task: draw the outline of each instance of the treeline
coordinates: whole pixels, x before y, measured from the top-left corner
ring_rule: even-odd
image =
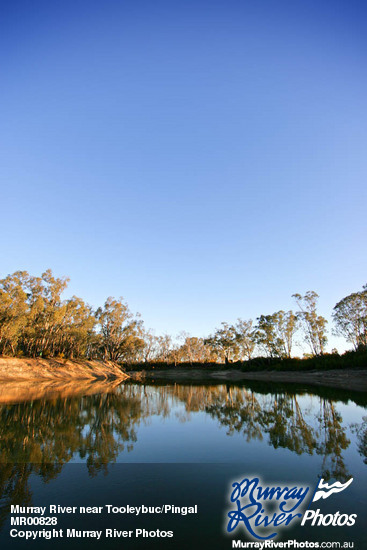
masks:
[[[157,336],[150,330],[145,329],[143,322],[138,315],[133,315],[124,299],[107,298],[103,306],[94,309],[77,296],[64,300],[62,296],[68,284],[68,279],[54,277],[50,269],[38,277],[31,276],[25,271],[18,271],[0,280],[0,354],[15,356],[101,359],[127,363],[170,363],[175,365],[185,363],[231,363],[237,361],[247,361],[249,366],[256,364],[264,357],[269,361],[284,360],[294,361],[292,351],[297,338],[309,345],[309,357],[317,358],[325,355],[325,347],[327,343],[327,320],[317,312],[318,294],[309,290],[305,295],[294,294],[297,311],[279,311],[266,315],[260,315],[255,321],[239,319],[233,324],[224,323],[207,338],[193,337],[183,332],[175,339],[168,335]],[[344,337],[354,350],[365,350],[367,346],[367,284],[362,290],[345,297],[336,304],[333,310],[334,334]]]

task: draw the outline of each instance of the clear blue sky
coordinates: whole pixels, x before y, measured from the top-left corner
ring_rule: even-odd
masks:
[[[56,275],[71,277],[68,295],[77,294],[96,307],[108,296],[123,296],[157,333],[186,331],[196,335],[206,335],[221,323],[295,307],[291,295],[315,289],[320,295],[320,312],[328,317],[337,301],[367,282],[366,228],[367,182],[367,43],[365,2],[337,1],[160,0],[31,2],[1,2],[0,45],[1,83],[0,93],[1,127],[1,243],[0,277],[22,268],[37,276],[49,266]]]

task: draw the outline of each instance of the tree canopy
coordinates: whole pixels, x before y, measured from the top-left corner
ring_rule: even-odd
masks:
[[[327,319],[317,312],[318,294],[314,291],[293,295],[299,308],[297,312],[280,310],[274,313],[258,316],[256,325],[252,320],[239,318],[234,323],[224,322],[208,337],[199,337],[182,331],[176,339],[169,334],[157,335],[150,329],[146,329],[140,316],[132,313],[126,301],[122,298],[108,297],[103,305],[95,309],[75,295],[64,300],[63,295],[68,285],[69,279],[65,277],[57,278],[49,268],[39,276],[32,276],[26,271],[18,271],[0,280],[0,355],[39,357],[84,358],[117,361],[130,363],[139,362],[195,363],[245,361],[265,354],[269,359],[291,358],[296,333],[303,334],[303,339],[310,347],[313,356],[324,355],[327,342]],[[338,302],[333,309],[334,334],[344,337],[356,350],[367,347],[367,284],[360,291],[350,294]]]
[[[338,302],[334,308],[333,313],[333,318],[335,325],[335,334],[343,337],[352,344],[355,350],[367,347],[367,285],[364,285],[362,291],[353,293],[347,296]]]

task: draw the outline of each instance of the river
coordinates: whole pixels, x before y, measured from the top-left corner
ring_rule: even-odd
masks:
[[[362,545],[366,532],[363,518],[366,514],[367,448],[367,396],[363,393],[302,386],[259,383],[206,385],[153,383],[93,384],[84,387],[73,384],[62,387],[49,383],[33,385],[5,384],[1,390],[0,421],[1,447],[1,515],[2,537],[8,537],[11,505],[34,506],[57,504],[65,506],[99,506],[130,503],[152,505],[165,502],[178,506],[198,505],[200,514],[194,517],[173,516],[161,517],[145,515],[144,524],[148,529],[170,525],[181,548],[230,548],[231,539],[253,540],[244,528],[238,529],[236,535],[227,533],[230,488],[233,481],[258,477],[263,485],[316,486],[320,477],[327,481],[344,483],[353,476],[353,483],[344,491],[316,504],[326,513],[358,514],[355,526],[322,527],[294,525],[280,531],[278,540],[295,539],[317,541],[342,540]],[[108,515],[83,517],[83,525],[121,528],[121,518]],[[14,537],[8,541],[12,548],[49,547],[48,540],[27,541]],[[70,538],[67,548],[92,548],[98,541]],[[126,548],[148,548],[146,539],[124,540]],[[153,538],[148,547],[171,548],[172,540]],[[104,540],[104,548],[121,548],[121,540],[113,538]],[[135,529],[137,518],[124,516],[124,529]],[[65,515],[60,518],[59,525],[69,526],[70,519]],[[55,538],[53,545],[60,546],[66,543]]]

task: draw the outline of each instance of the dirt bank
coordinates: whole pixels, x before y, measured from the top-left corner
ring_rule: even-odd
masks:
[[[8,358],[4,357],[0,359],[0,381],[21,380],[28,380],[32,381],[41,380],[89,380],[93,379],[102,380],[123,380],[129,376],[117,365],[111,362],[89,361],[83,361],[56,359],[28,358]]]
[[[302,372],[288,371],[271,371],[245,372],[233,369],[229,370],[182,369],[176,368],[171,370],[160,370],[137,372],[129,372],[130,376],[138,380],[166,380],[171,382],[208,381],[215,382],[234,382],[249,380],[258,380],[270,382],[297,383],[338,388],[347,390],[367,392],[367,369],[330,370],[326,371],[306,371]]]
[[[298,383],[319,386],[324,386],[362,392],[367,392],[367,369],[347,369],[319,371],[271,371],[245,372],[235,369],[224,370],[217,369],[213,370],[181,368],[175,368],[162,370],[158,369],[125,373],[119,366],[111,362],[89,361],[75,361],[58,359],[8,358],[0,358],[0,381],[3,386],[5,381],[33,381],[70,382],[78,380],[104,380],[120,382],[130,377],[137,380],[165,380],[171,382],[230,382],[234,383],[249,380],[257,380],[269,382]]]

